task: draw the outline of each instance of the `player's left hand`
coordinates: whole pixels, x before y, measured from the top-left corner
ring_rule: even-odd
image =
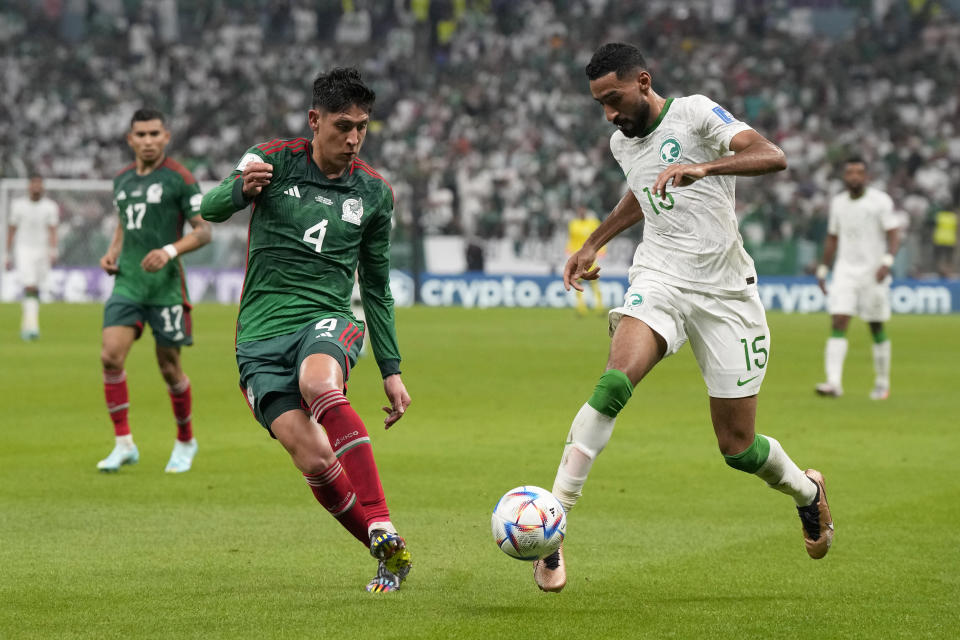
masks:
[[[882,264],[878,269],[876,273],[876,281],[879,283],[883,282],[885,278],[890,274],[890,268]]]
[[[393,424],[400,420],[408,406],[410,405],[411,399],[403,383],[399,374],[393,374],[384,379],[384,387],[385,393],[391,406],[382,407],[383,411],[388,414],[384,421],[385,429],[389,429]]]
[[[676,164],[671,166],[659,174],[653,186],[652,192],[662,198],[666,197],[668,183],[673,187],[678,187],[687,186],[707,175],[707,171],[704,165],[698,164]]]
[[[168,263],[170,259],[169,255],[162,249],[153,249],[143,259],[141,262],[141,267],[148,272],[156,272],[163,268]]]

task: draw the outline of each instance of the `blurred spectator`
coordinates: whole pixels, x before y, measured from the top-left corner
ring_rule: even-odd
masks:
[[[826,202],[840,188],[838,167],[851,152],[863,156],[875,168],[878,183],[910,217],[911,235],[927,234],[932,204],[960,200],[960,2],[854,2],[835,0],[798,4],[772,1],[652,0],[641,5],[610,0],[254,0],[187,2],[172,0],[88,0],[84,2],[6,1],[0,7],[0,123],[0,175],[25,177],[28,165],[57,177],[109,177],[127,161],[123,133],[131,111],[146,103],[171,114],[171,128],[180,132],[170,148],[199,179],[221,179],[239,153],[239,127],[265,139],[277,131],[303,136],[309,87],[302,79],[334,65],[357,65],[378,94],[375,128],[364,154],[401,193],[418,195],[398,217],[398,236],[407,236],[413,210],[420,214],[426,232],[509,241],[518,258],[565,239],[564,212],[581,203],[601,212],[609,211],[622,194],[623,178],[606,150],[612,129],[588,93],[583,66],[596,46],[610,40],[631,40],[651,52],[659,93],[670,96],[702,91],[785,148],[791,169],[774,177],[738,181],[739,212],[750,215],[749,237],[763,245],[773,269],[794,269],[823,239]],[[928,234],[917,245],[913,272],[935,270]]]

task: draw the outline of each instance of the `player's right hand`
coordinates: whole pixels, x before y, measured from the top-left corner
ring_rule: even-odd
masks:
[[[114,275],[118,273],[119,269],[116,262],[116,256],[110,253],[106,253],[99,261],[100,266],[108,275]]]
[[[262,189],[268,185],[272,177],[272,165],[264,162],[251,162],[243,169],[242,176],[243,182],[242,193],[248,199],[252,199],[261,193]]]
[[[599,278],[600,267],[596,265],[597,252],[584,246],[580,249],[569,258],[564,268],[563,277],[565,290],[569,291],[571,287],[579,291],[584,291],[583,287],[579,284],[578,280],[595,280]]]

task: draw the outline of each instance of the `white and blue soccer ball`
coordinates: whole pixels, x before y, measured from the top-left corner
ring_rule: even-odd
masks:
[[[562,543],[565,535],[566,521],[565,511],[560,503],[552,493],[540,487],[527,485],[515,488],[505,494],[498,502],[494,508],[491,520],[493,538],[500,549],[509,556],[520,560],[533,561],[547,556],[554,552]]]

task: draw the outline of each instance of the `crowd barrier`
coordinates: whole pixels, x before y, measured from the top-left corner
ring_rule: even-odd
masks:
[[[475,273],[445,275],[427,273],[420,276],[419,295],[421,304],[428,306],[459,306],[471,308],[508,307],[569,307],[575,304],[575,294],[565,290],[561,279],[555,276],[490,275]],[[894,313],[915,314],[943,314],[960,312],[960,280],[910,280],[894,280],[891,290],[891,306]],[[766,309],[791,313],[822,312],[826,307],[826,299],[812,277],[761,276],[757,284]],[[113,278],[96,268],[68,268],[53,268],[42,291],[42,299],[46,301],[91,302],[106,300],[111,290]],[[234,304],[238,302],[243,284],[243,270],[193,267],[188,270],[188,286],[193,300]],[[628,286],[627,277],[606,277],[598,281],[603,307],[612,307],[620,304]],[[415,300],[415,284],[410,274],[395,270],[392,274],[393,292],[397,306],[411,306]],[[19,298],[20,288],[14,271],[3,273],[3,300],[9,302]],[[586,299],[591,307],[595,298],[588,288]]]

